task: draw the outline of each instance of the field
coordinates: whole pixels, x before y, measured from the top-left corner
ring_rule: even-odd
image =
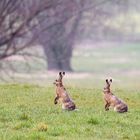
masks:
[[[72,112],[62,111],[60,105],[54,105],[53,102],[55,94],[55,89],[52,81],[56,78],[57,73],[53,72],[53,73],[50,72],[47,76],[41,77],[41,74],[31,76],[31,78],[22,76],[15,82],[6,84],[1,82],[0,87],[0,140],[72,140],[139,140],[140,136],[140,78],[139,80],[140,72],[140,51],[139,44],[128,44],[121,47],[94,48],[86,47],[81,49],[77,48],[73,54],[72,65],[76,73],[67,73],[64,82],[68,91],[78,107],[78,110]],[[105,82],[106,77],[113,77],[112,91],[126,102],[129,107],[128,113],[121,114],[114,112],[111,108],[109,112],[104,111],[103,93],[102,92]],[[22,82],[20,85],[18,81]]]

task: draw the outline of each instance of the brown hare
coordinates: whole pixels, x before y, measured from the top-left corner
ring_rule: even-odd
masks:
[[[105,106],[105,110],[108,111],[110,106],[114,108],[114,111],[116,111],[120,113],[123,113],[128,111],[128,106],[120,99],[115,96],[110,90],[110,86],[112,82],[112,79],[108,80],[107,78],[106,80],[106,86],[105,86],[103,91],[104,93]]]
[[[75,104],[72,100],[68,94],[68,93],[65,88],[63,84],[63,80],[62,82],[63,77],[65,74],[65,72],[59,72],[59,78],[57,80],[56,79],[54,83],[56,86],[56,96],[54,100],[54,104],[57,104],[58,103],[58,99],[62,105],[62,109],[70,111],[77,109],[76,108]]]

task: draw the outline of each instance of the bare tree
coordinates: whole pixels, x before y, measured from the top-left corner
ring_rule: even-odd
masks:
[[[78,27],[83,15],[83,12],[91,9],[95,9],[94,11],[98,12],[98,14],[102,13],[102,8],[95,8],[100,5],[104,5],[108,2],[118,2],[119,0],[112,1],[112,0],[81,0],[40,0],[1,0],[0,3],[0,60],[1,60],[15,54],[24,49],[29,47],[35,42],[39,42],[43,46],[44,52],[46,56],[46,61],[48,65],[48,70],[63,70],[72,71],[71,65],[71,61],[73,46],[77,32]]]
[[[95,15],[93,20],[98,21],[98,26],[102,27],[105,18],[114,15],[112,14],[116,12],[112,12],[113,8],[114,7],[110,5],[124,5],[119,1],[121,0],[114,0],[116,1],[110,0],[70,0],[59,0],[60,4],[53,8],[48,11],[42,15],[37,17],[40,24],[40,29],[44,28],[47,26],[56,24],[51,28],[49,28],[40,34],[39,35],[39,43],[43,46],[44,52],[45,53],[48,67],[48,70],[63,70],[72,71],[71,62],[72,53],[75,40],[76,35],[77,37],[77,32],[79,27],[85,11],[93,12],[93,15]],[[49,17],[45,19],[45,21],[44,22],[40,21],[45,14],[49,15]],[[55,0],[51,2],[53,3],[57,3],[56,2]],[[35,34],[39,32],[37,31],[36,30]],[[108,8],[112,8],[111,10]],[[84,33],[79,33],[82,34]]]
[[[0,53],[0,59],[3,59],[12,55],[13,55],[27,47],[29,47],[31,43],[35,40],[35,36],[32,35],[30,31],[36,26],[38,25],[34,24],[35,18],[35,17],[43,11],[43,9],[48,8],[46,7],[48,6],[44,7],[39,6],[35,8],[32,8],[31,12],[26,16],[23,18],[23,14],[17,9],[21,6],[22,6],[21,0],[1,0],[0,3]],[[32,27],[31,25],[29,29],[29,24],[32,24]]]
[[[48,28],[50,29],[46,30],[39,35],[39,41],[42,46],[43,46],[44,52],[46,56],[48,68],[48,70],[65,70],[70,71],[72,70],[71,66],[71,62],[72,52],[73,48],[72,48],[74,43],[77,30],[82,14],[81,12],[77,13],[82,9],[83,5],[83,0],[77,1],[79,0],[71,0],[73,1],[65,0],[61,0],[61,5],[57,5],[57,6],[46,13],[44,13],[44,15],[47,14],[51,16],[43,22],[40,22],[40,19],[43,19],[39,15],[38,20],[41,28],[40,29],[50,25],[56,24],[52,27],[54,28]],[[35,32],[38,33],[38,32],[39,31]]]
[[[31,48],[36,41],[37,43],[38,34],[39,34],[41,33],[43,29],[39,30],[40,32],[37,34],[32,34],[33,30],[34,30],[39,27],[39,24],[36,18],[38,16],[44,12],[44,11],[54,7],[53,6],[52,3],[49,2],[44,4],[43,1],[40,4],[38,0],[31,1],[33,0],[5,0],[1,0],[0,3],[0,71],[1,77],[0,79],[4,80],[13,79],[13,71],[15,74],[19,70],[24,70],[29,72],[29,69],[31,72],[31,66],[28,60],[29,57],[35,59],[33,58],[38,58],[39,54],[33,54],[32,48],[28,50],[30,51],[26,51],[30,46]],[[5,58],[7,58],[17,54],[22,56],[23,60],[22,63],[18,63],[18,68],[15,62]],[[52,28],[53,24],[45,29]],[[44,19],[45,18],[42,18],[42,23]],[[20,58],[22,57],[18,57],[16,58]]]
[[[58,0],[60,1],[52,0],[45,0],[41,1],[37,0],[1,0],[0,3],[0,34],[0,59],[3,59],[15,54],[27,47],[31,46],[31,44],[35,42],[33,41],[37,40],[43,45],[44,51],[47,56],[48,68],[49,70],[56,69],[71,70],[70,59],[72,54],[72,50],[73,42],[76,31],[80,17],[80,13],[78,16],[74,16],[74,12],[79,8],[78,2],[74,1],[70,2],[67,0]]]

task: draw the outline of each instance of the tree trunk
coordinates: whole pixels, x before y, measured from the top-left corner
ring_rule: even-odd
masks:
[[[46,30],[39,35],[39,41],[42,46],[43,46],[44,52],[46,56],[47,65],[48,70],[57,70],[72,71],[71,62],[72,53],[73,49],[73,45],[74,43],[77,30],[82,14],[81,12],[75,16],[69,16],[70,18],[67,16],[65,17],[61,12],[62,19],[60,18],[51,20],[49,21],[53,21],[54,26],[50,28],[46,28],[48,29]],[[47,20],[44,21],[46,22],[41,22],[40,25],[41,28],[44,27],[48,24],[49,20],[49,19]],[[69,14],[65,14],[67,15]],[[63,22],[64,21],[66,22]]]
[[[43,46],[45,54],[46,54],[47,58],[48,71],[49,70],[59,70],[72,71],[71,67],[71,63],[70,61],[71,57],[72,49],[71,47],[65,48],[65,50],[62,50],[64,49],[60,46],[57,45],[55,46],[56,45],[49,47],[45,48],[47,47]]]

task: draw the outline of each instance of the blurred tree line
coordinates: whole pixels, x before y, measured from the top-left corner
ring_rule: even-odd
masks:
[[[140,41],[140,30],[139,26],[140,22],[140,5],[138,0],[130,1],[132,0],[123,0],[121,1],[109,1],[103,4],[84,12],[83,14],[83,18],[81,20],[78,30],[78,37],[79,41],[80,39],[82,40],[86,39],[94,41],[119,41],[133,41],[135,42]],[[82,35],[81,33],[82,31]]]
[[[0,3],[0,59],[1,61],[6,58],[16,54],[27,48],[35,44],[39,44],[43,47],[44,53],[46,57],[47,67],[48,70],[61,70],[72,71],[71,64],[71,60],[73,48],[75,41],[80,42],[84,40],[88,40],[97,41],[106,40],[110,41],[115,40],[128,40],[139,41],[139,32],[137,32],[136,24],[139,22],[139,12],[140,8],[138,0],[130,1],[132,0],[15,0],[1,0]],[[133,13],[137,16],[135,20],[131,21],[134,18],[128,13]]]

